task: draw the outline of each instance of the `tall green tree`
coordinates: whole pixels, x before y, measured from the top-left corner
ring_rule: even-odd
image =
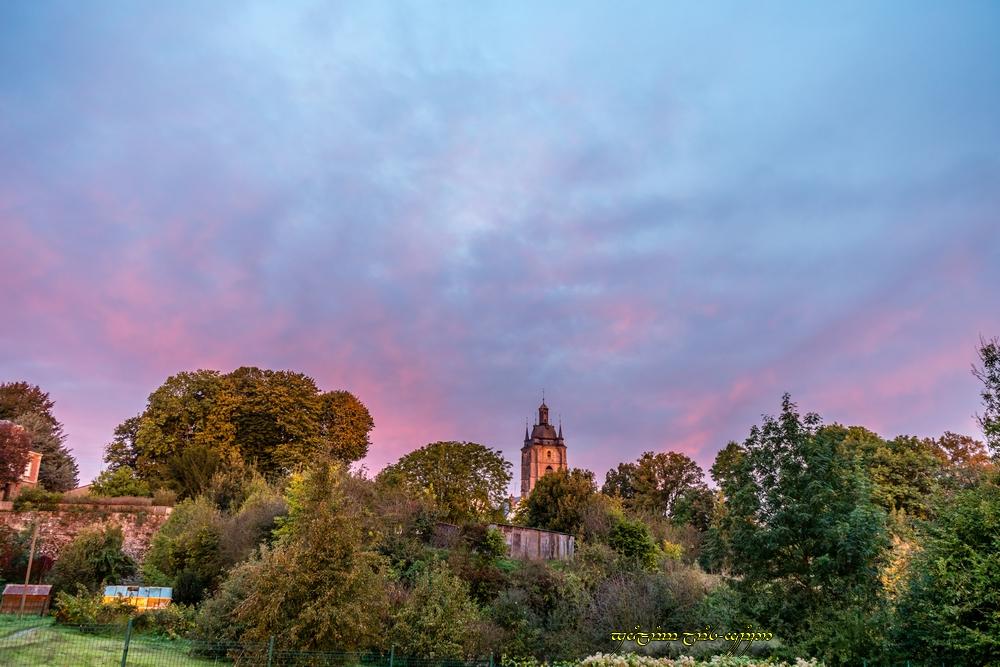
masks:
[[[608,496],[619,497],[626,501],[630,501],[635,497],[636,489],[637,467],[635,463],[627,462],[623,462],[618,464],[616,468],[612,469],[607,472],[604,485],[602,487],[602,493]]]
[[[209,369],[173,375],[151,394],[144,412],[120,424],[104,456],[109,468],[128,466],[153,486],[167,485],[190,497],[204,490],[217,470],[246,461],[267,476],[282,476],[321,457],[350,462],[366,455],[373,422],[365,406],[347,391],[320,392],[313,379],[301,373],[242,367],[226,375]]]
[[[537,480],[534,488],[525,501],[522,511],[523,520],[528,526],[580,535],[588,507],[596,494],[593,473],[587,470],[573,469],[568,471],[560,470],[549,473]]]
[[[681,523],[693,523],[703,529],[707,526],[711,512],[711,494],[704,482],[704,473],[697,463],[684,454],[676,452],[644,452],[636,463],[621,463],[607,474],[603,490],[606,495],[621,497],[629,508],[669,518]]]
[[[35,385],[21,381],[0,384],[0,418],[16,422],[27,430],[31,441],[30,449],[43,455],[39,471],[39,483],[49,491],[64,491],[74,488],[78,483],[78,466],[70,451],[65,445],[66,438],[62,425],[55,417],[53,411],[55,404],[48,394]]]
[[[38,479],[39,483],[49,491],[63,492],[75,488],[78,483],[79,468],[74,458],[64,444],[65,438],[58,425],[54,425],[42,414],[32,412],[20,415],[15,421],[27,430],[30,440],[30,449],[42,455]]]
[[[350,479],[343,465],[324,461],[291,484],[288,494],[289,515],[273,548],[264,550],[261,556],[235,567],[217,594],[203,605],[201,625],[213,632],[244,641],[264,642],[274,635],[279,647],[302,649],[359,650],[384,647],[387,642],[384,630],[390,621],[389,566],[368,541],[369,511],[349,491]]]
[[[921,531],[920,548],[911,563],[908,587],[899,603],[895,637],[903,656],[954,665],[995,665],[1000,651],[1000,596],[998,590],[1000,571],[1000,475],[992,470],[976,485],[959,491],[938,510],[934,519],[924,524]]]
[[[445,519],[457,523],[472,521],[495,520],[501,518],[501,507],[507,497],[507,490],[511,477],[512,464],[504,459],[502,453],[477,443],[446,441],[431,443],[402,457],[398,462],[385,468],[379,475],[380,482],[401,487],[414,494],[425,494],[433,498]]]
[[[806,646],[811,641],[825,641],[823,634],[845,619],[829,622],[832,615],[849,609],[859,621],[844,633],[861,632],[864,639],[865,614],[877,608],[879,592],[879,567],[888,545],[884,512],[873,503],[870,483],[859,458],[843,451],[839,432],[822,428],[819,416],[812,413],[801,416],[787,394],[783,397],[781,414],[777,418],[766,416],[761,426],[754,426],[742,447],[743,453],[723,484],[727,510],[725,525],[729,540],[729,557],[746,613],[788,639]],[[862,638],[856,646],[840,648],[844,656],[854,650],[864,650]]]
[[[983,412],[976,416],[986,438],[986,442],[995,458],[1000,458],[1000,338],[995,337],[987,341],[981,338],[979,350],[980,365],[973,365],[973,373],[982,383],[981,397],[983,404]]]

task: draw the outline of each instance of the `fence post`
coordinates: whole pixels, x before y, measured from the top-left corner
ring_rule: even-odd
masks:
[[[122,667],[126,667],[127,663],[127,658],[131,635],[132,633],[133,621],[131,617],[130,617],[127,624],[122,656],[120,665]]]
[[[389,667],[394,667],[394,645],[395,644],[391,645],[389,660]]]
[[[269,639],[268,645],[267,662],[267,667],[272,667],[273,663],[273,656],[274,650],[275,638],[272,634]]]

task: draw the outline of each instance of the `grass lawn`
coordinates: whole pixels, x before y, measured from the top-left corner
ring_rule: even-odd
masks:
[[[85,633],[75,629],[54,625],[51,618],[27,617],[20,619],[11,615],[0,615],[0,665],[11,665],[69,667],[117,667],[121,662],[125,631],[109,635]],[[144,667],[181,667],[220,664],[216,661],[191,657],[186,653],[189,643],[182,641],[155,639],[133,634],[129,647],[127,664]]]

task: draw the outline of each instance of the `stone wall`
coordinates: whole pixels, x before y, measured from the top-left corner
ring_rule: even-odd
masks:
[[[39,532],[37,553],[57,560],[59,551],[83,529],[92,526],[102,529],[112,525],[120,526],[125,536],[123,550],[138,561],[142,561],[148,549],[151,538],[167,519],[173,508],[153,506],[92,505],[66,504],[53,511],[0,511],[0,523],[19,531],[30,528],[35,521],[39,522]]]

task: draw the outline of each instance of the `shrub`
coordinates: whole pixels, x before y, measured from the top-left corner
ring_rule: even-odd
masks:
[[[184,603],[196,603],[204,597],[206,591],[213,588],[222,571],[220,548],[221,526],[222,518],[215,506],[205,496],[183,501],[175,508],[169,518],[151,540],[150,548],[143,565],[143,574],[147,582],[156,585],[172,585],[176,588],[174,600]]]
[[[23,489],[13,502],[13,507],[15,511],[43,510],[49,511],[57,509],[57,505],[62,501],[63,494],[56,492],[50,492],[39,487]]]
[[[95,591],[107,581],[116,582],[135,573],[136,569],[136,562],[121,550],[125,538],[120,527],[115,525],[104,530],[97,528],[87,528],[80,532],[61,552],[50,577],[55,591],[75,589],[78,584],[91,591]]]
[[[91,494],[97,496],[101,495],[114,497],[121,496],[142,496],[147,497],[151,495],[149,486],[147,482],[136,477],[135,471],[125,465],[114,470],[106,470],[100,473],[93,482],[90,489]]]
[[[182,604],[172,603],[165,607],[146,610],[135,615],[133,622],[133,629],[138,632],[175,639],[189,637],[195,628],[196,611],[194,607]]]
[[[177,495],[176,491],[162,487],[159,488],[153,493],[152,504],[156,506],[167,506],[172,507],[175,503],[177,499]]]
[[[616,524],[610,533],[608,543],[621,557],[624,562],[647,569],[655,567],[656,562],[657,548],[646,525],[639,521],[624,519]]]
[[[55,598],[55,619],[57,623],[68,625],[98,625],[119,623],[124,621],[136,611],[135,607],[123,600],[118,599],[104,604],[101,593],[93,593],[85,588],[82,584],[78,584],[76,594],[71,594],[66,591],[58,591]]]

